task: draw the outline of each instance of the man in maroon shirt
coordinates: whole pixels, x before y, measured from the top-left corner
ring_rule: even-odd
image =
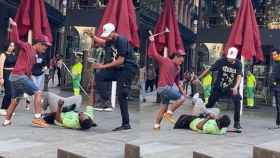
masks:
[[[18,28],[17,30],[17,25],[10,17],[10,24],[12,27],[10,34],[11,41],[17,45],[20,50],[15,67],[12,72],[10,76],[10,82],[11,80],[13,90],[12,95],[12,100],[10,105],[7,111],[7,114],[4,121],[2,125],[7,126],[11,125],[11,118],[16,108],[17,104],[17,98],[21,96],[23,93],[27,93],[29,96],[34,95],[34,106],[35,116],[32,120],[32,124],[36,126],[44,128],[49,126],[41,117],[41,91],[38,89],[30,78],[31,74],[32,67],[36,62],[38,54],[44,53],[51,44],[47,36],[41,35],[35,42],[33,46],[28,43],[24,42],[19,39]]]
[[[170,58],[159,55],[156,49],[153,37],[150,37],[151,45],[149,49],[149,57],[153,58],[159,64],[160,70],[159,74],[160,74],[157,91],[160,95],[162,99],[160,109],[157,115],[154,127],[154,129],[160,129],[160,123],[163,117],[169,121],[175,124],[176,120],[173,117],[173,112],[178,108],[184,103],[186,94],[182,87],[179,83],[179,78],[180,66],[184,61],[184,57],[185,53],[180,51],[174,54],[174,57]],[[175,101],[168,109],[168,105],[170,100],[174,100]]]

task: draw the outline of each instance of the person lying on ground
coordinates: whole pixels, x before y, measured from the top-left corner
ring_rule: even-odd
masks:
[[[62,112],[64,101],[60,99],[58,102],[57,109],[56,111],[53,111],[44,115],[43,118],[46,122],[50,124],[54,124],[65,128],[76,129],[83,130],[87,130],[96,125],[93,121],[93,119],[95,111],[93,107],[94,106],[87,106],[85,112],[78,112],[72,111],[66,112]]]
[[[174,129],[186,129],[194,131],[199,133],[210,134],[219,135],[226,134],[227,130],[231,122],[231,121],[228,115],[224,115],[217,118],[210,113],[205,117],[202,117],[190,115],[186,115],[186,114],[180,116],[176,123],[175,124]]]
[[[63,110],[61,111],[70,111],[79,110],[82,104],[82,96],[80,95],[77,96],[63,97],[51,92],[44,92],[43,95],[43,104],[42,109],[45,111],[49,111],[53,112],[57,111],[57,104],[59,100],[63,100],[64,101]]]

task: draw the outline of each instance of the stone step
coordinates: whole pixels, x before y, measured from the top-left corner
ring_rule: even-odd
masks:
[[[280,158],[280,140],[275,141],[269,142],[263,144],[257,145],[253,147],[253,158]]]
[[[204,147],[200,149],[196,149],[193,153],[193,158],[252,158],[252,146],[244,144],[233,144],[227,145],[225,141],[225,145],[221,148],[221,146],[220,145],[216,147],[215,146],[205,147]],[[265,158],[267,157],[263,157],[261,158]]]

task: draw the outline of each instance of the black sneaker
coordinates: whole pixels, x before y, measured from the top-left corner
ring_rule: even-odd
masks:
[[[116,128],[111,131],[118,131],[127,130],[131,129],[131,126],[129,125],[123,125],[121,126]]]
[[[235,122],[234,124],[234,128],[237,129],[242,129],[242,128],[239,122]]]
[[[107,107],[103,104],[105,103],[97,103],[94,107],[95,110],[98,111],[105,111],[103,110]]]
[[[97,127],[98,126],[96,122],[93,121],[92,127]]]
[[[104,109],[103,110],[107,112],[112,112],[113,110],[113,109],[112,105],[110,101],[106,101],[104,107]]]

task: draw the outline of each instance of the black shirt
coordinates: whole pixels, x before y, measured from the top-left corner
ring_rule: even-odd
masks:
[[[276,82],[280,84],[280,62],[273,62],[272,67],[272,69],[271,78],[273,82]]]
[[[11,54],[7,54],[5,53],[6,58],[4,64],[4,68],[13,68],[15,66],[16,62],[16,54],[12,53]]]
[[[33,65],[32,70],[32,75],[37,76],[39,76],[43,74],[43,69],[45,65],[46,67],[47,63],[47,58],[46,54],[39,54],[36,59],[36,63]]]
[[[132,46],[126,38],[122,36],[118,36],[114,41],[106,43],[105,50],[106,51],[105,56],[105,63],[112,62],[114,57],[114,53],[116,56],[115,60],[116,59],[120,56],[124,57],[125,59],[124,63],[121,67],[128,68],[136,67],[136,63],[133,57],[133,53],[134,51]]]
[[[218,72],[216,80],[214,84],[214,87],[217,88],[228,89],[233,88],[236,82],[237,78],[238,75],[242,75],[242,66],[240,61],[236,60],[233,64],[228,62],[226,58],[222,58],[222,59],[217,60],[215,64],[210,68],[210,71],[214,72],[216,71]]]

